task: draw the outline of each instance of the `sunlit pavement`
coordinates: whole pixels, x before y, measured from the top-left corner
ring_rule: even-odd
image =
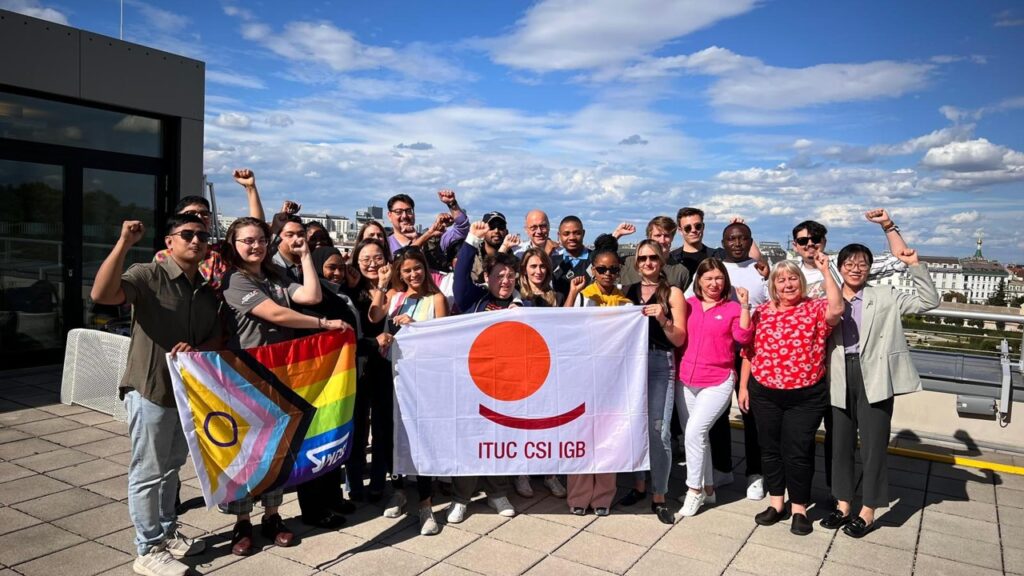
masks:
[[[1024,477],[890,456],[891,506],[878,520],[880,527],[860,541],[819,527],[806,538],[790,534],[788,521],[770,528],[757,527],[752,519],[768,502],[746,500],[741,432],[734,431],[735,483],[719,491],[717,504],[671,526],[661,524],[649,510],[649,500],[628,509],[616,508],[608,518],[570,516],[564,501],[550,497],[539,481],[534,481],[535,498],[510,497],[521,514],[511,519],[499,517],[480,501],[473,503],[465,523],[444,526],[445,497],[434,498],[442,528],[438,536],[420,537],[414,515],[392,520],[381,517],[381,505],[363,504],[342,529],[331,532],[315,531],[300,524],[294,494],[287,496],[281,513],[300,538],[291,549],[266,545],[261,552],[243,559],[231,555],[228,539],[233,517],[198,507],[180,517],[184,533],[206,539],[207,553],[185,560],[199,573],[259,575],[324,573],[344,575],[467,574],[666,574],[861,575],[1024,574]],[[102,413],[59,403],[60,368],[0,372],[0,574],[53,575],[132,574],[133,536],[126,501],[128,451],[127,426]],[[182,500],[200,503],[199,485],[190,463],[182,471]],[[827,501],[819,445],[815,499]],[[671,503],[683,490],[683,467],[673,472]],[[821,506],[808,514],[815,521],[825,515]],[[632,481],[620,475],[621,494]],[[1014,457],[991,455],[1001,461]]]

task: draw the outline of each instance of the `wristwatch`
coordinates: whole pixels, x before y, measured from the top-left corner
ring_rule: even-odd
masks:
[[[902,232],[901,231],[899,227],[899,226],[894,223],[891,223],[890,226],[883,228],[883,233],[888,233],[894,231],[898,233]]]

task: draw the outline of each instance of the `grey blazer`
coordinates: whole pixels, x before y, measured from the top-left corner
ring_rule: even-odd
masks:
[[[866,286],[863,290],[862,315],[860,331],[860,362],[868,403],[876,403],[897,395],[921,390],[921,379],[912,362],[901,322],[901,315],[925,312],[939,306],[940,298],[924,264],[907,267],[916,289],[916,295],[902,293],[889,286]],[[828,343],[828,371],[832,406],[845,410],[847,396],[844,346],[841,325],[832,330]]]

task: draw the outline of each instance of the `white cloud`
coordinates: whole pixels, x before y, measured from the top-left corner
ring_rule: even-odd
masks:
[[[811,140],[800,138],[793,142],[792,148],[800,150],[801,149],[805,149],[813,146],[813,142]]]
[[[67,16],[62,12],[56,9],[44,6],[37,0],[0,0],[0,9],[2,9],[32,17],[41,19],[65,25],[69,24]]]
[[[956,224],[972,223],[978,220],[979,216],[979,212],[976,210],[970,210],[972,211],[960,212],[949,217],[950,221]]]
[[[228,112],[222,113],[213,121],[218,126],[231,129],[240,129],[242,130],[250,128],[252,121],[248,115],[232,112]]]
[[[159,31],[166,33],[172,33],[179,32],[185,29],[189,23],[189,19],[179,13],[168,11],[139,0],[126,0],[126,4],[138,10],[149,26]]]
[[[1004,10],[996,15],[994,26],[997,27],[1013,27],[1024,26],[1024,18],[1016,17],[1012,10]]]
[[[964,142],[954,142],[941,146],[929,149],[922,160],[922,164],[930,168],[943,169],[958,172],[980,172],[1000,169],[1020,158],[1013,158],[1013,154],[1020,155],[1002,146],[995,145],[983,138]]]
[[[206,80],[209,82],[228,86],[251,89],[265,89],[266,85],[262,80],[254,76],[227,72],[223,71],[207,69],[206,74]]]
[[[1005,99],[995,104],[985,106],[975,109],[963,109],[948,105],[940,107],[940,113],[952,122],[957,123],[967,120],[979,120],[984,117],[994,113],[999,113],[1024,108],[1024,96],[1019,96]]]
[[[479,42],[489,49],[495,62],[516,68],[540,71],[592,69],[630,61],[659,47],[668,41],[710,26],[717,22],[752,10],[757,3],[753,0],[720,0],[714,3],[697,0],[599,0],[588,2],[578,2],[571,0],[543,0],[529,9],[509,35]]]

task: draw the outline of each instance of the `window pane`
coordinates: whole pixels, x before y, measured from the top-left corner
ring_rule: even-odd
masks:
[[[162,123],[158,119],[25,96],[0,92],[0,138],[4,138],[155,157],[162,157]]]

